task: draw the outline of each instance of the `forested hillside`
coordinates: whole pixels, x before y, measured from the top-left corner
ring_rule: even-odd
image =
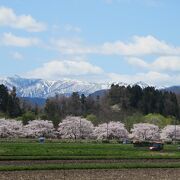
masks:
[[[0,85],[0,109],[1,115],[10,118],[16,118],[23,121],[24,124],[26,124],[28,120],[38,119],[45,119],[52,120],[52,121],[56,127],[60,121],[64,118],[69,115],[77,116],[81,116],[86,118],[96,125],[105,122],[115,121],[119,121],[123,122],[127,126],[131,127],[133,123],[142,122],[146,122],[148,118],[151,120],[155,118],[153,114],[157,117],[161,117],[161,122],[162,121],[166,124],[174,123],[174,119],[179,120],[179,106],[177,98],[175,93],[163,91],[158,90],[153,87],[149,87],[143,88],[137,85],[133,86],[121,86],[112,84],[110,90],[104,92],[104,96],[98,96],[90,95],[86,97],[84,94],[80,95],[76,92],[72,93],[73,94],[69,97],[57,94],[55,97],[48,98],[44,107],[38,107],[38,105],[31,105],[31,103],[18,98],[16,95],[16,89],[14,88],[10,92],[4,85]],[[169,117],[172,120],[168,120]],[[147,114],[152,114],[151,116]]]

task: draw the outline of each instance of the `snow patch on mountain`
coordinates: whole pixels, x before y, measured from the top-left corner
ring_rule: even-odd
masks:
[[[4,84],[6,86],[10,89],[11,89],[16,86],[17,94],[18,96],[22,97],[45,98],[54,96],[57,94],[62,94],[69,95],[74,92],[78,92],[81,94],[85,94],[86,96],[100,90],[108,89],[110,88],[112,83],[95,83],[76,80],[65,79],[54,81],[52,80],[34,79],[23,78],[17,75],[13,77],[0,78],[0,84]],[[145,88],[149,86],[149,85],[143,82],[138,82],[134,84],[129,84],[121,82],[115,82],[112,84],[118,84],[119,86],[123,86],[127,87],[128,85],[132,86],[134,85],[138,85],[142,88]]]
[[[70,94],[73,92],[77,92],[82,93],[86,95],[88,95],[98,90],[104,89],[108,89],[111,85],[100,83],[94,83],[72,80],[67,80],[69,79],[54,81],[50,80],[36,79],[30,79],[24,78],[17,76],[12,77],[0,78],[0,84],[4,84],[6,86],[10,89],[11,89],[16,86],[17,94],[18,96],[25,97],[34,97],[45,98],[53,96],[57,94]]]

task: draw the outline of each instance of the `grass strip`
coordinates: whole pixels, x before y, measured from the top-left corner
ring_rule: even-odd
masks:
[[[0,171],[15,171],[34,170],[63,170],[82,169],[123,169],[142,168],[180,168],[180,164],[179,162],[177,163],[169,163],[165,164],[161,163],[105,163],[107,164],[101,163],[87,163],[65,164],[53,164],[29,165],[18,166],[12,165],[0,166]]]
[[[151,156],[145,157],[128,157],[112,156],[0,156],[0,161],[9,160],[127,160],[134,160],[138,159],[142,160],[155,159],[179,159],[180,161],[180,157],[166,157],[162,156],[156,157]]]

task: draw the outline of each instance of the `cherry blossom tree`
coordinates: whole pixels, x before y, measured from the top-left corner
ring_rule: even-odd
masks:
[[[100,126],[95,127],[94,133],[93,133],[96,138],[99,139],[123,139],[128,138],[128,132],[125,127],[124,124],[123,124],[119,122],[108,122],[110,123],[105,123],[98,125]]]
[[[59,122],[58,132],[60,137],[64,139],[81,139],[79,138],[86,139],[91,138],[92,136],[93,131],[94,127],[92,123],[84,118],[72,116],[67,116],[60,124]]]
[[[3,138],[13,138],[22,137],[24,136],[23,129],[23,125],[21,121],[11,120],[4,119],[0,119],[0,137]]]
[[[160,138],[160,132],[159,127],[153,124],[145,123],[138,123],[133,125],[133,129],[131,129],[131,133],[132,132],[129,137],[134,140],[141,141],[152,141],[159,140]]]
[[[42,136],[47,137],[56,137],[56,133],[52,122],[47,120],[32,120],[34,121],[29,121],[29,123],[28,124],[24,126],[24,133],[26,137],[30,137],[35,138]]]
[[[165,141],[167,141],[180,140],[180,125],[175,125],[177,126],[173,125],[168,125],[162,129],[161,135],[161,139]]]

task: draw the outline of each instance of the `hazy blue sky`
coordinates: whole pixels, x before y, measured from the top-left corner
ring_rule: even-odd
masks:
[[[27,1],[19,0],[0,0],[0,68],[1,66],[0,76],[11,76],[15,74],[27,77],[50,79],[70,78],[95,82],[114,81],[121,81],[129,83],[140,81],[155,85],[172,85],[179,84],[180,80],[180,1],[178,0],[50,0],[31,0]]]

